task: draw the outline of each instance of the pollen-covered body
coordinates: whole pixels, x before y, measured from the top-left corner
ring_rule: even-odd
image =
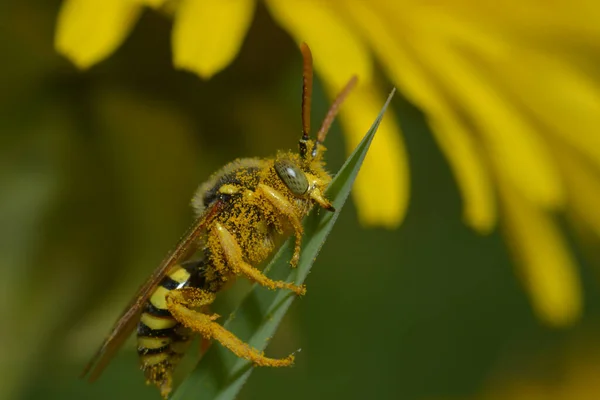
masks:
[[[241,249],[243,258],[251,265],[257,265],[270,255],[278,241],[279,234],[293,232],[296,221],[300,221],[310,210],[315,202],[310,197],[293,194],[277,174],[275,164],[278,160],[289,161],[301,169],[313,188],[321,194],[332,178],[325,171],[320,161],[307,162],[294,153],[281,153],[274,159],[262,159],[252,158],[235,160],[213,175],[207,182],[200,186],[192,202],[197,214],[201,214],[216,202],[223,203],[220,211],[211,224],[207,225],[207,232],[217,223],[233,235]],[[222,279],[227,280],[231,275],[224,271],[223,258],[217,255],[221,252],[218,238],[208,235],[208,247],[213,255],[211,264],[219,271]],[[303,233],[298,231],[299,237]]]
[[[292,364],[294,356],[277,359],[267,357],[241,340],[217,322],[218,316],[209,314],[208,308],[224,285],[240,276],[269,289],[286,289],[303,296],[306,287],[289,282],[271,280],[257,268],[269,257],[280,242],[280,238],[293,233],[295,240],[294,251],[290,263],[293,268],[299,262],[303,230],[301,221],[315,205],[325,210],[334,211],[333,207],[323,194],[331,179],[324,169],[323,155],[325,148],[322,143],[342,102],[356,82],[355,76],[350,80],[331,106],[315,140],[310,139],[310,104],[312,81],[312,57],[308,47],[304,43],[301,47],[304,61],[302,111],[303,134],[299,142],[299,153],[279,152],[274,159],[245,158],[233,161],[214,174],[208,181],[200,186],[192,202],[198,217],[188,231],[140,288],[83,372],[92,381],[97,379],[137,324],[138,330],[138,351],[147,382],[158,387],[163,397],[167,397],[171,390],[173,370],[184,352],[191,335],[196,334],[207,340],[214,340],[241,358],[247,359],[257,366],[283,367]]]
[[[170,391],[171,375],[187,345],[194,321],[173,314],[168,305],[169,292],[179,289],[198,289],[206,294],[215,294],[228,282],[242,274],[272,289],[287,288],[302,294],[305,288],[286,283],[273,281],[264,276],[256,267],[268,257],[285,236],[292,232],[296,235],[297,253],[292,260],[293,265],[298,261],[302,231],[300,222],[316,202],[309,195],[314,192],[321,199],[320,194],[332,179],[325,171],[320,160],[304,160],[294,153],[281,153],[274,159],[239,159],[228,164],[216,173],[205,183],[200,186],[191,203],[199,217],[214,209],[214,216],[205,226],[203,234],[199,238],[200,260],[175,266],[164,278],[150,297],[138,325],[138,350],[142,367],[145,371],[148,382],[157,385],[165,396]],[[287,172],[287,183],[296,189],[293,193],[279,175]],[[289,177],[294,170],[298,175]]]

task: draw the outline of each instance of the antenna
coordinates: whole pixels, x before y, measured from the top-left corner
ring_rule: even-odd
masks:
[[[351,78],[342,90],[335,99],[328,111],[320,129],[317,135],[317,139],[311,155],[314,158],[317,154],[317,149],[324,141],[328,131],[329,130],[334,119],[337,114],[342,103],[349,94],[352,89],[357,83],[358,79],[357,76],[352,76]]]
[[[307,44],[303,42],[300,47],[303,58],[303,76],[302,99],[302,137],[299,143],[301,157],[305,158],[307,151],[307,147],[306,143],[309,139],[310,129],[310,120],[312,95],[313,75],[313,63],[311,51]]]

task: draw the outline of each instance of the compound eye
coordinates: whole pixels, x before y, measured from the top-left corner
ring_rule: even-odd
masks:
[[[274,165],[275,171],[279,177],[294,195],[302,195],[306,193],[308,189],[308,182],[304,172],[289,160],[277,160]]]

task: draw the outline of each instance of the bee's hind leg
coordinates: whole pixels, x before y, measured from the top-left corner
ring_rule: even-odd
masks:
[[[306,289],[304,285],[300,286],[282,281],[275,281],[270,279],[260,271],[243,260],[241,249],[235,238],[225,227],[218,223],[214,224],[214,232],[219,241],[224,254],[225,259],[228,266],[236,275],[243,275],[252,281],[257,283],[270,289],[288,289],[293,291],[299,295],[305,295]]]
[[[211,304],[215,298],[215,294],[207,291],[195,288],[184,288],[170,291],[166,298],[168,309],[175,319],[188,328],[201,335],[208,340],[214,339],[231,351],[237,356],[248,360],[259,366],[281,367],[292,365],[294,358],[293,354],[281,359],[275,359],[266,357],[260,352],[238,338],[233,334],[215,321],[219,315],[208,315],[192,309]]]

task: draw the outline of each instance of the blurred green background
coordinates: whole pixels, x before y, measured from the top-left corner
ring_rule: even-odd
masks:
[[[300,132],[300,97],[301,57],[294,42],[272,22],[261,6],[237,60],[209,82],[172,68],[169,39],[171,21],[155,12],[146,12],[130,37],[115,55],[83,74],[53,51],[53,32],[60,2],[3,2],[0,6],[0,205],[0,317],[0,399],[105,399],[160,398],[157,391],[145,386],[132,344],[123,350],[98,382],[90,386],[77,376],[139,284],[144,280],[189,225],[192,215],[188,203],[197,185],[216,169],[236,157],[273,155],[277,149],[295,149]],[[453,179],[418,110],[398,96],[392,104],[402,124],[410,159],[412,191],[408,217],[398,231],[366,229],[358,225],[352,204],[347,205],[307,280],[308,296],[295,302],[266,353],[278,357],[301,348],[294,369],[257,369],[240,395],[241,399],[367,398],[438,399],[476,398],[514,385],[516,394],[498,398],[551,398],[553,386],[579,388],[564,398],[596,398],[600,368],[600,301],[595,267],[589,263],[600,255],[592,246],[586,262],[579,247],[586,302],[585,317],[575,328],[554,331],[541,325],[534,317],[499,235],[479,236],[461,223],[461,202]],[[342,136],[336,124],[328,137],[329,170],[336,171],[344,161]],[[329,103],[316,81],[313,120],[320,121]],[[548,388],[548,397],[527,396],[532,387]],[[236,301],[236,288],[226,297],[231,305]]]

